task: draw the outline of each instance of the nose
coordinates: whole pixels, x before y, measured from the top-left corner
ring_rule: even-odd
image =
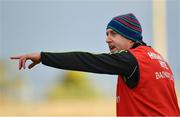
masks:
[[[112,40],[107,36],[106,41],[106,43],[111,43]]]

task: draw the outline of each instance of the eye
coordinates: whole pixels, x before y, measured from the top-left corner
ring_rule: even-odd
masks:
[[[110,33],[106,32],[106,36],[110,35],[108,34]]]

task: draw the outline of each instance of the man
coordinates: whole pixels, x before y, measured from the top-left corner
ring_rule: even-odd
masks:
[[[94,54],[86,52],[77,52],[55,53],[43,52],[28,54],[20,56],[11,57],[11,59],[19,59],[19,69],[23,68],[25,69],[26,60],[31,60],[32,64],[29,65],[29,69],[30,69],[41,62],[45,65],[57,68],[69,70],[75,70],[89,72],[107,74],[111,74],[118,75],[117,88],[117,116],[138,115],[180,115],[180,112],[174,87],[174,81],[173,74],[169,66],[162,56],[153,49],[145,44],[142,39],[142,31],[141,26],[139,22],[135,16],[131,13],[122,15],[115,17],[111,20],[107,26],[107,39],[106,41],[110,49],[110,53]]]

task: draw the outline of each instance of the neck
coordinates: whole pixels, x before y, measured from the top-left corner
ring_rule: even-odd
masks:
[[[132,49],[137,47],[141,45],[146,46],[147,46],[147,44],[143,42],[134,42],[131,48]]]

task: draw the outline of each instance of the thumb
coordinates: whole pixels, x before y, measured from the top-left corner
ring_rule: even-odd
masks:
[[[28,66],[29,69],[33,68],[36,64],[39,64],[34,62],[32,63]]]

